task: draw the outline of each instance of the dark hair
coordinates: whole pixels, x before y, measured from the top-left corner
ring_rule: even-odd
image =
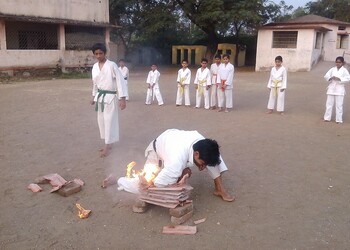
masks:
[[[229,54],[224,54],[223,53],[222,58],[227,57],[229,60],[230,58]]]
[[[340,56],[338,56],[335,61],[339,60],[340,61],[343,63],[344,63],[344,57]]]
[[[107,50],[105,45],[102,43],[97,43],[93,45],[92,50],[93,54],[96,50],[100,50],[104,52],[105,54]]]
[[[281,56],[276,56],[275,58],[275,62],[277,60],[283,62],[283,60]]]
[[[202,57],[201,62],[207,62],[208,64],[208,59],[204,58],[203,59]]]
[[[221,60],[221,57],[218,53],[217,56],[216,54],[214,58],[216,59],[217,58]]]
[[[220,156],[219,147],[218,143],[214,140],[210,139],[202,139],[194,144],[193,146],[193,150],[199,152],[199,158],[204,161],[207,166],[215,166],[221,163]]]
[[[183,58],[182,63],[185,62],[188,64],[188,60],[184,59]]]
[[[120,59],[119,62],[125,62],[125,60],[124,59]]]

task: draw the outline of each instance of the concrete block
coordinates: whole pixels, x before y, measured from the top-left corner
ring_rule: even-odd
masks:
[[[146,212],[148,208],[148,204],[146,202],[139,200],[137,200],[135,204],[134,204],[132,208],[133,208],[133,212],[136,213],[142,213]]]
[[[61,187],[58,191],[59,194],[65,197],[69,196],[70,195],[78,192],[82,189],[80,185],[74,182],[71,182]]]
[[[193,211],[193,203],[188,203],[183,206],[179,206],[175,208],[170,209],[169,211],[170,215],[175,217],[179,218],[191,211]]]
[[[177,218],[178,217],[171,216],[171,222],[176,225],[179,225],[185,222],[190,219],[193,215],[193,210],[189,212],[181,217]]]

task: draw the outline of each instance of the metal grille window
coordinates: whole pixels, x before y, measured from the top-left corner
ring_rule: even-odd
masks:
[[[345,34],[347,35],[338,34],[337,37],[337,43],[336,48],[339,49],[348,49],[349,39],[349,35]]]
[[[298,32],[296,31],[274,31],[273,34],[273,41],[272,48],[296,48],[297,46],[297,40]]]
[[[71,25],[66,25],[65,28],[66,50],[90,50],[94,43],[104,43],[105,41],[105,35],[104,28],[98,27],[75,26]]]
[[[50,24],[44,24],[21,22],[6,22],[6,31],[7,49],[10,50],[54,50],[58,49],[58,41],[57,32],[58,26]]]

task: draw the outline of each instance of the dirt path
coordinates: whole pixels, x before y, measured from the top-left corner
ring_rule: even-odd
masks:
[[[91,92],[90,80],[56,80],[0,85],[0,167],[1,171],[0,192],[0,249],[245,249],[348,249],[350,242],[350,167],[350,104],[349,95],[344,98],[344,124],[326,123],[322,121],[326,96],[323,75],[334,63],[321,63],[311,72],[289,74],[285,116],[265,114],[268,95],[266,88],[268,73],[237,72],[235,77],[234,98],[234,112],[226,113],[174,106],[176,87],[174,83],[176,69],[160,67],[161,77],[161,89],[166,106],[144,106],[145,92],[145,80],[148,69],[132,69],[129,86],[131,98],[125,111],[120,112],[121,139],[107,159],[99,158],[97,150],[103,143],[99,138],[95,112],[89,104]],[[206,222],[198,226],[198,233],[193,236],[162,235],[161,229],[171,221],[167,209],[153,207],[145,214],[133,214],[131,209],[134,199],[134,195],[117,191],[116,186],[105,189],[100,189],[101,181],[111,172],[123,177],[127,162],[135,160],[140,168],[144,160],[143,151],[150,141],[167,128],[195,129],[208,137],[216,139],[221,146],[222,155],[230,169],[224,176],[225,185],[238,199],[233,203],[226,203],[212,195],[213,183],[207,174],[195,171],[190,180],[191,185],[195,188],[192,197],[195,205],[194,220],[206,217]],[[44,186],[44,192],[33,194],[25,186],[39,176],[56,172],[68,179],[78,177],[87,182],[82,191],[66,198],[49,192],[49,186]],[[83,220],[77,219],[75,202],[93,211],[90,218]],[[194,92],[191,88],[192,105],[194,102]]]

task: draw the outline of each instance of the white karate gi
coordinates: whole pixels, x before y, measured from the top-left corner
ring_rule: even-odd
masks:
[[[278,68],[274,67],[271,70],[270,77],[267,86],[270,90],[269,99],[268,103],[267,108],[273,110],[275,106],[276,99],[277,97],[277,108],[276,108],[278,112],[283,112],[284,110],[285,89],[287,88],[287,72],[286,67],[282,66],[277,69]],[[283,93],[280,91],[284,89]]]
[[[160,72],[157,70],[153,70],[149,71],[146,83],[152,85],[150,86],[152,87],[147,89],[146,103],[147,105],[151,104],[154,99],[154,97],[156,97],[158,102],[158,105],[162,105],[164,104],[163,101],[159,86],[159,84]]]
[[[121,72],[124,78],[126,85],[127,88],[126,89],[127,93],[126,91],[126,100],[129,100],[128,82],[129,76],[129,69],[125,66],[123,67],[119,67],[119,69]]]
[[[101,139],[105,139],[105,144],[110,144],[119,141],[119,133],[118,110],[118,98],[125,97],[126,95],[126,86],[125,81],[123,77],[116,64],[110,60],[106,60],[101,70],[100,70],[98,62],[93,65],[92,72],[93,88],[92,92],[92,96],[94,96],[94,101],[97,102],[98,108],[97,118],[100,134]],[[111,94],[107,93],[103,98],[102,94],[98,99],[98,90],[117,91],[117,94]],[[102,108],[101,104],[103,100],[104,110],[102,113]]]
[[[233,106],[232,94],[233,84],[234,70],[234,66],[230,63],[228,62],[227,64],[223,63],[220,64],[218,71],[217,77],[218,91],[217,89],[218,95],[218,106],[219,108],[223,108],[225,100],[226,102],[226,108],[232,108]],[[221,88],[224,86],[224,89]]]
[[[341,68],[334,67],[329,70],[324,77],[329,83],[329,85],[327,89],[327,95],[326,110],[324,116],[324,120],[330,121],[331,119],[334,102],[335,102],[336,106],[336,122],[341,123],[343,122],[342,118],[343,112],[343,102],[345,93],[345,89],[344,84],[345,83],[350,81],[350,76],[348,70],[342,66]],[[340,81],[330,80],[329,79],[334,76],[337,77],[341,80]]]
[[[204,69],[200,68],[197,71],[196,76],[194,82],[195,85],[197,85],[196,96],[196,108],[200,108],[202,95],[204,96],[204,107],[205,109],[209,109],[210,105],[209,92],[209,90],[207,90],[207,86],[211,87],[211,77],[210,70],[207,68]]]
[[[160,159],[162,162],[162,169],[154,180],[154,185],[158,187],[165,186],[177,183],[178,178],[182,175],[183,170],[187,167],[192,167],[196,166],[193,159],[193,145],[198,141],[204,139],[204,137],[196,131],[187,131],[175,129],[168,129],[155,139],[156,152],[153,147],[153,141],[151,142],[145,151],[145,155],[147,159],[146,163],[158,164]],[[220,155],[221,162],[219,165],[213,166],[207,166],[206,168],[210,176],[214,179],[220,176],[221,173],[227,170],[227,167]]]
[[[212,82],[210,98],[210,105],[211,107],[215,107],[217,102],[217,91],[218,87],[217,82],[217,77],[218,71],[220,64],[213,63],[210,68],[210,70],[212,78]]]
[[[178,85],[176,101],[176,105],[182,105],[183,95],[184,93],[185,99],[185,104],[186,106],[190,106],[190,99],[189,86],[191,78],[191,73],[190,69],[186,68],[185,70],[181,69],[178,72],[177,81]],[[183,87],[181,87],[180,83],[182,83]]]

